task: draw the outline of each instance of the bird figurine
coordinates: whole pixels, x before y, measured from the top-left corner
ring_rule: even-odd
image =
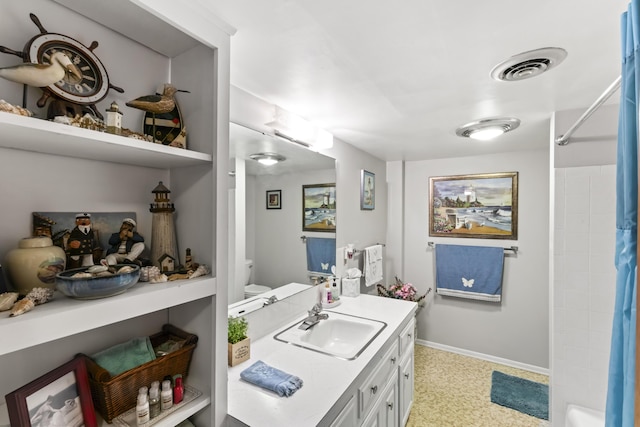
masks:
[[[51,55],[51,60],[50,64],[31,63],[25,63],[8,67],[0,68],[0,77],[14,82],[36,87],[45,87],[61,80],[69,75],[76,79],[81,80],[82,76],[79,70],[71,61],[67,55],[61,52],[56,52]]]
[[[162,114],[170,112],[175,108],[175,100],[174,96],[176,92],[184,92],[189,93],[188,91],[176,89],[172,84],[164,84],[163,93],[161,94],[148,95],[137,98],[126,103],[127,106],[148,112],[154,114]]]

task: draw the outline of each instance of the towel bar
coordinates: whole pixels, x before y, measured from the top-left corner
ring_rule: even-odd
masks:
[[[512,247],[508,247],[502,248],[506,251],[513,251],[516,255],[519,249],[518,246],[510,246]],[[435,248],[435,242],[430,241],[426,243],[431,248]]]

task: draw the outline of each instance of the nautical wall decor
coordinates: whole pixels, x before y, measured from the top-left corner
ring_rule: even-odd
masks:
[[[35,14],[31,13],[30,18],[41,32],[26,42],[23,51],[17,51],[0,45],[0,52],[15,55],[21,58],[25,64],[16,66],[11,74],[15,77],[10,80],[42,88],[43,94],[37,102],[38,107],[43,108],[49,99],[53,100],[49,106],[47,118],[52,119],[57,116],[65,116],[74,117],[88,113],[102,120],[103,116],[94,106],[105,97],[110,88],[123,94],[124,90],[111,84],[106,69],[94,52],[98,45],[98,41],[93,41],[88,47],[73,38],[61,34],[48,32]],[[52,73],[61,66],[66,70],[61,78],[52,82],[43,77]],[[36,73],[41,77],[35,81],[29,81],[18,77]],[[23,107],[26,107],[26,99],[23,99]],[[0,77],[6,78],[0,72]]]
[[[302,193],[303,206],[302,213],[303,231],[332,232],[336,232],[336,186],[334,182],[327,184],[323,184],[303,185],[303,195]]]
[[[507,172],[470,175],[463,175],[429,178],[429,197],[430,203],[429,226],[429,235],[443,237],[459,237],[493,239],[506,239],[517,240],[518,210],[518,172]]]

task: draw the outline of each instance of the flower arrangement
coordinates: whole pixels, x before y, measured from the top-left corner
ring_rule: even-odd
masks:
[[[395,276],[395,283],[391,285],[388,289],[384,286],[380,284],[377,285],[377,291],[379,296],[405,300],[419,303],[428,295],[432,288],[429,288],[425,294],[419,296],[415,287],[410,283],[405,283]]]

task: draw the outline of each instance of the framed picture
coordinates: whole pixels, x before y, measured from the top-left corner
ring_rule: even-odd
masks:
[[[429,236],[456,237],[494,239],[517,239],[518,212],[518,172],[513,172],[470,175],[464,175],[429,178],[430,197]]]
[[[269,209],[281,209],[281,190],[270,190],[266,191],[266,208]]]
[[[361,170],[360,198],[360,210],[375,210],[375,174],[371,172],[365,170]]]
[[[336,188],[334,182],[329,184],[323,184],[303,185],[303,192],[302,196],[303,202],[302,217],[303,231],[332,232],[336,232]]]
[[[36,427],[54,425],[73,427],[97,427],[97,422],[90,391],[87,372],[84,359],[77,357],[24,386],[6,395],[7,407],[11,425]]]

